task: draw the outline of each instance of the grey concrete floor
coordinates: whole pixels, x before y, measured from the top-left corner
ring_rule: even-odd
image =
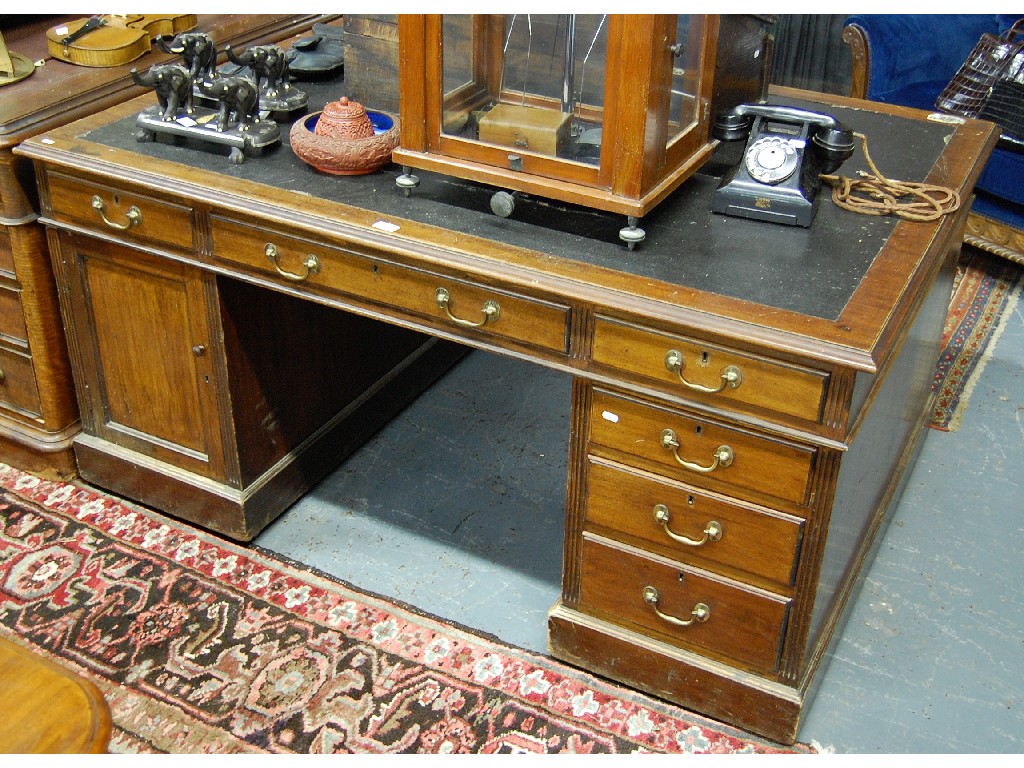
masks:
[[[970,398],[959,430],[949,433],[928,430],[920,456],[867,577],[800,734],[842,752],[987,753],[1014,754],[1024,751],[1024,569],[1018,559],[1024,551],[1024,305],[1021,301],[1011,313]]]
[[[1024,504],[1020,492],[1024,455],[1024,319],[1018,305],[973,393],[960,430],[949,434],[929,430],[916,465],[799,734],[799,739],[839,753],[1018,753],[1024,746],[1024,610],[1021,596],[1024,572],[1016,558],[1024,548]],[[384,595],[522,647],[546,652],[546,612],[559,596],[570,393],[569,376],[476,351],[257,538],[256,544],[314,567],[368,591]]]

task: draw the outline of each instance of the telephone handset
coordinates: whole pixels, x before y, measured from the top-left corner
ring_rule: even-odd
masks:
[[[816,198],[821,185],[819,174],[833,172],[852,155],[855,147],[853,132],[832,116],[791,107],[762,104],[742,104],[718,116],[711,134],[721,141],[747,140],[742,161],[724,176],[714,196],[712,212],[790,225],[810,226],[816,211]]]

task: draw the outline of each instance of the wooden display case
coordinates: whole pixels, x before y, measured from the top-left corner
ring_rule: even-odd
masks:
[[[741,102],[762,100],[769,60],[766,18],[688,15],[499,15],[407,15],[399,17],[399,85],[402,137],[394,158],[405,170],[396,182],[408,193],[419,184],[412,167],[435,171],[500,187],[490,202],[494,212],[505,217],[513,213],[516,193],[532,194],[628,216],[628,222],[619,235],[631,248],[646,237],[638,221],[707,161],[715,145],[708,132],[712,114]],[[723,75],[732,77],[728,88],[716,88],[715,80]]]

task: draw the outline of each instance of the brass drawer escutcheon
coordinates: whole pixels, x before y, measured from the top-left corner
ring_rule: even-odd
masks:
[[[93,209],[98,212],[104,223],[110,227],[117,230],[127,230],[134,226],[139,226],[142,222],[142,212],[136,205],[132,205],[125,214],[126,222],[120,223],[110,220],[106,214],[106,205],[99,195],[94,195],[91,199],[91,204]]]
[[[678,452],[680,444],[674,430],[667,428],[661,433],[661,444],[667,450],[671,450],[676,461],[683,467],[689,470],[705,474],[711,473],[720,467],[724,468],[731,465],[735,457],[733,449],[729,446],[724,444],[719,446],[715,451],[713,460],[710,466],[704,466],[687,460],[680,457]]]
[[[667,370],[676,374],[683,385],[692,390],[707,394],[716,394],[723,391],[726,387],[737,388],[743,383],[743,377],[741,369],[735,365],[729,365],[722,369],[720,386],[710,387],[690,382],[682,374],[685,364],[684,356],[677,350],[671,349],[665,356],[664,362]]]
[[[711,615],[709,607],[704,602],[697,602],[691,611],[692,618],[684,620],[664,613],[658,609],[659,593],[655,587],[648,585],[643,588],[643,599],[646,604],[650,605],[657,616],[671,624],[682,627],[690,626],[696,622],[705,622],[709,620]]]
[[[283,270],[278,262],[278,250],[276,245],[272,243],[267,243],[265,247],[264,253],[279,275],[290,281],[299,282],[306,280],[312,274],[319,274],[321,270],[319,259],[313,254],[308,254],[302,263],[305,271],[302,273],[295,273]]]
[[[661,525],[665,532],[672,540],[689,546],[696,547],[721,540],[725,530],[721,524],[713,520],[707,522],[703,530],[704,537],[700,539],[693,539],[676,533],[669,529],[671,514],[667,506],[663,504],[657,504],[653,510],[653,515],[656,522]]]
[[[435,297],[438,307],[444,310],[449,319],[461,327],[474,328],[482,327],[489,322],[497,322],[500,316],[500,306],[495,300],[486,300],[481,309],[482,317],[481,321],[472,321],[456,317],[451,311],[449,305],[451,300],[450,291],[440,286],[435,292]]]

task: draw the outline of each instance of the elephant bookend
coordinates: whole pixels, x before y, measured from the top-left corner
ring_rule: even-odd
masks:
[[[289,122],[306,113],[308,101],[307,94],[290,82],[289,63],[284,50],[276,45],[258,45],[247,48],[242,54],[238,54],[229,45],[224,49],[230,63],[223,66],[220,71],[222,75],[248,76],[258,84],[260,112],[279,122]]]
[[[281,132],[276,120],[291,122],[298,113],[305,113],[308,100],[305,93],[290,83],[288,63],[283,50],[275,45],[257,45],[238,55],[228,45],[225,50],[231,62],[219,71],[216,67],[216,47],[207,33],[182,33],[169,40],[159,39],[158,43],[165,52],[181,54],[181,62],[157,65],[143,73],[131,69],[131,76],[138,85],[154,89],[159,105],[144,109],[137,117],[135,135],[141,141],[163,140],[195,145],[203,149],[227,147],[229,162],[238,164],[280,142]]]

